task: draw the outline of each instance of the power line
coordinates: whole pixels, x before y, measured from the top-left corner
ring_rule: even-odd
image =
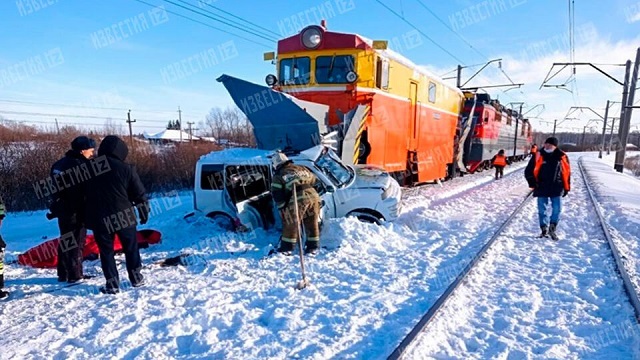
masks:
[[[0,113],[3,113],[15,115],[46,116],[56,117],[83,118],[97,119],[112,120],[127,120],[119,117],[105,116],[84,115],[62,114],[42,113],[36,112],[10,111],[0,110]],[[167,120],[148,120],[142,119],[137,121],[152,122],[164,122]]]
[[[90,106],[76,105],[55,103],[43,102],[37,102],[16,100],[4,99],[0,99],[0,102],[10,103],[25,104],[32,105],[51,106],[55,106],[73,108],[95,109],[102,110],[126,111],[129,109],[123,108],[104,107],[94,106]],[[167,111],[155,110],[136,110],[140,112],[164,114],[167,113],[171,113],[174,111],[165,110]]]
[[[422,7],[434,17],[443,25],[460,39],[479,55],[483,58],[488,61],[489,57],[480,51],[476,48],[464,37],[443,20],[442,18],[433,11],[421,0],[416,0]],[[511,84],[516,84],[507,74],[500,65],[499,69],[502,74],[509,80]],[[511,99],[515,99],[509,94],[502,92]],[[520,92],[524,95],[521,89]],[[471,67],[475,65],[473,65],[466,67]],[[484,65],[483,63],[478,65]],[[455,69],[451,72],[456,71]],[[449,74],[448,73],[442,76]]]
[[[253,35],[268,41],[276,42],[277,38],[268,37],[263,34],[258,33],[250,29],[243,28],[244,25],[238,23],[234,21],[214,13],[208,10],[200,8],[184,0],[176,0],[183,4],[199,10],[205,13],[205,14],[199,12],[185,7],[175,3],[169,0],[161,0],[163,1],[185,9],[209,18],[213,20],[234,28]],[[212,15],[208,17],[206,14]],[[241,26],[233,25],[237,24]],[[226,22],[231,21],[232,23]]]
[[[439,48],[464,66],[464,62],[457,57],[434,40],[407,20],[402,16],[390,8],[385,4],[379,0],[374,0],[385,8],[390,12],[402,20],[407,24],[424,36],[431,42]]]
[[[170,10],[165,9],[165,11],[172,14],[202,25],[239,38],[247,41],[261,46],[270,49],[274,47],[261,43],[240,35],[232,33],[223,29],[216,27],[212,25],[192,18]],[[141,3],[153,8],[158,7],[143,0],[132,0]]]
[[[56,126],[56,122],[34,120],[18,119],[0,118],[0,124],[5,121],[8,122],[19,123],[42,124]],[[97,126],[101,127],[108,126],[120,126],[124,127],[124,124],[116,124],[94,123],[86,123],[64,122],[59,122],[58,125],[61,126]],[[144,126],[144,128],[155,129],[166,129],[166,126]]]
[[[416,0],[421,6],[433,16],[442,24],[453,33],[478,54],[486,60],[488,60],[488,57],[482,53],[477,49],[459,33],[443,20],[434,12],[421,0]]]
[[[215,9],[232,17],[245,22],[254,26],[260,29],[268,32],[278,37],[278,39],[281,35],[277,33],[261,26],[257,24],[242,18],[235,15],[220,8],[208,3],[204,2],[202,3],[207,6]]]

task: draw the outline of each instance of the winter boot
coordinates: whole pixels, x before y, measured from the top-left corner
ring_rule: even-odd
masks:
[[[547,237],[548,235],[548,227],[546,225],[542,225],[541,228],[541,233],[539,237]]]
[[[317,241],[307,241],[306,244],[305,249],[304,251],[305,255],[316,255],[319,250],[319,242]]]
[[[556,235],[556,230],[557,224],[553,223],[551,223],[549,229],[549,233],[550,237],[554,240],[558,240],[557,233]]]
[[[132,286],[135,287],[140,287],[146,285],[146,278],[141,275],[138,276],[139,280],[135,283],[132,282]]]
[[[294,248],[294,243],[292,243],[280,240],[280,245],[277,251],[279,253],[281,253],[285,255],[291,255],[292,252]]]
[[[118,288],[100,287],[99,290],[101,293],[106,294],[114,295],[120,292]]]

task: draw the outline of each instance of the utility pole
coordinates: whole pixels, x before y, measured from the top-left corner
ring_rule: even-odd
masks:
[[[628,135],[630,128],[631,116],[633,108],[635,93],[640,65],[640,48],[638,48],[634,65],[632,77],[629,79],[631,63],[629,59],[626,64],[625,86],[623,94],[622,109],[620,118],[619,135],[622,146],[618,151],[616,155],[614,168],[621,173],[623,172],[624,162],[626,151],[626,147]]]
[[[518,115],[515,120],[516,122],[515,130],[514,143],[514,154],[513,156],[515,157],[517,152],[518,134],[518,129],[519,117],[521,117],[523,104],[521,101]]]
[[[180,139],[180,143],[182,143],[182,124],[181,113],[180,106],[178,106],[178,111],[179,117],[178,122],[179,120],[179,127]]]
[[[195,123],[193,122],[187,122],[188,126],[189,136],[189,141],[191,144],[192,140],[192,125]]]
[[[457,67],[457,76],[456,87],[459,88],[461,87],[461,75],[462,67],[463,66],[459,65]]]
[[[60,130],[57,118],[55,118],[55,122],[56,126],[57,134],[60,135]]]
[[[610,103],[609,99],[607,102],[605,110],[604,121],[602,133],[602,137],[601,146],[599,150],[599,153],[598,158],[602,159],[602,153],[604,149],[605,145],[605,140],[606,128]]]
[[[127,116],[127,122],[129,126],[130,140],[132,146],[133,146],[133,142],[132,127],[132,123],[137,121],[135,119],[131,121],[130,112],[131,114],[131,110],[129,110]]]
[[[552,137],[555,137],[556,130],[557,120],[556,118],[554,121],[554,124]]]
[[[615,122],[617,118],[613,117],[615,118],[612,118],[611,128],[610,135],[609,144],[607,152],[607,155],[609,155],[611,151],[612,145],[613,133],[615,125]]]

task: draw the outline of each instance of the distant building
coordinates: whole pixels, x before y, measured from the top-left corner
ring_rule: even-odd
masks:
[[[153,144],[166,144],[195,141],[204,141],[215,142],[215,139],[210,137],[204,137],[190,136],[187,132],[179,130],[171,129],[166,129],[162,131],[154,134],[144,133],[144,138]]]
[[[639,149],[639,147],[631,143],[628,143],[626,146],[626,150],[628,150],[635,151]]]

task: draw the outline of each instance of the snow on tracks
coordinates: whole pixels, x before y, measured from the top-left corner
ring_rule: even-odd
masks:
[[[573,190],[565,200],[563,213],[559,227],[560,242],[536,238],[534,234],[539,232],[535,203],[518,215],[518,219],[507,230],[477,271],[472,273],[465,289],[456,294],[447,305],[447,316],[439,316],[407,355],[413,358],[529,358],[533,357],[573,359],[594,358],[640,358],[640,328],[633,318],[633,309],[629,303],[620,280],[614,269],[613,259],[585,189],[575,170],[572,181]]]

